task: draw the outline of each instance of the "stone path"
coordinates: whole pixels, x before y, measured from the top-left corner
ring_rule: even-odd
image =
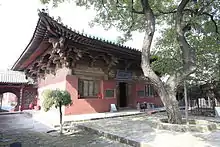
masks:
[[[115,141],[109,140],[103,137],[78,129],[74,131],[62,136],[56,135],[50,135],[44,132],[51,130],[51,129],[36,121],[35,121],[26,115],[22,114],[15,114],[13,115],[1,115],[0,118],[0,147],[8,147],[10,143],[16,142],[20,142],[22,143],[22,147],[88,147],[123,147],[127,147],[127,145],[120,143]]]
[[[80,127],[92,132],[96,129],[95,133],[104,135],[111,138],[116,138],[113,136],[119,136],[116,139],[128,144],[136,146],[144,145],[146,146],[157,147],[161,146],[166,147],[220,147],[220,132],[219,130],[215,132],[209,133],[194,133],[188,132],[184,133],[178,132],[174,132],[163,130],[158,130],[154,129],[149,125],[150,121],[149,120],[159,116],[162,116],[158,115],[149,116],[143,115],[123,117],[108,119],[97,120],[89,122],[86,122],[80,125]]]

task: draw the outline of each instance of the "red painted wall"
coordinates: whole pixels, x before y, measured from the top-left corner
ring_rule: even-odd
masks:
[[[131,98],[132,99],[132,103],[131,102],[132,106],[131,106],[132,108],[136,108],[136,104],[137,104],[137,91],[136,91],[136,84],[132,84],[132,87],[131,87],[131,95],[133,96]],[[132,98],[133,98],[133,99]]]
[[[47,74],[45,78],[46,79],[39,79],[38,82],[38,97],[39,99],[37,103],[42,107],[43,100],[42,93],[44,90],[49,89],[60,89],[65,90],[66,88],[66,76],[69,72],[70,71],[66,68],[61,68],[63,69],[59,69],[56,73],[56,75]],[[55,113],[59,113],[58,109],[52,108],[51,107],[50,112]],[[42,111],[44,110],[42,109],[41,109]]]
[[[106,80],[104,81],[103,82],[103,87],[102,94],[104,99],[111,99],[113,99],[111,98],[116,99],[116,81],[114,80]],[[112,90],[113,88],[114,92],[114,97],[110,98],[109,97],[107,98],[105,96],[105,90],[109,90],[108,89]]]
[[[48,85],[56,84],[62,82],[66,80],[66,75],[68,75],[69,70],[66,68],[61,68],[63,69],[59,69],[56,73],[56,75],[48,74],[46,75],[45,79],[40,79],[38,82],[38,87],[41,88]]]
[[[40,80],[39,83],[39,89],[50,88],[54,88],[54,86],[58,88],[61,87],[67,90],[70,94],[73,102],[72,105],[65,107],[64,115],[77,114],[95,113],[100,112],[109,112],[110,110],[110,104],[116,104],[117,106],[116,89],[116,81],[114,80],[102,80],[100,83],[100,91],[101,97],[93,98],[85,98],[87,99],[78,98],[78,80],[77,76],[72,75],[68,75],[68,70],[64,68],[64,69],[59,70],[56,75],[56,76],[51,75],[47,75],[46,79],[44,80]],[[132,92],[130,93],[131,95],[129,98],[129,106],[134,107],[136,107],[136,103],[139,102],[155,103],[157,106],[161,106],[163,104],[158,96],[152,97],[138,97],[137,92],[139,90],[144,90],[145,83],[133,83],[131,87]],[[105,95],[105,90],[107,90],[108,89],[113,89],[115,90],[114,97],[110,98],[106,98]]]
[[[152,103],[156,105],[157,106],[163,106],[163,104],[161,100],[158,95],[154,95],[154,97],[139,97],[137,93],[137,91],[141,90],[145,90],[145,85],[147,84],[143,83],[137,83],[135,87],[136,102],[137,103],[138,102],[142,103],[143,102]]]
[[[78,99],[78,79],[77,77],[72,75],[68,75],[66,78],[66,89],[70,92],[72,99],[73,103],[72,105],[65,108],[65,115],[76,114],[96,113],[99,112],[109,112],[110,108],[110,104],[116,104],[117,106],[116,89],[116,81],[112,80],[105,80],[100,82],[100,92],[102,96],[103,97],[97,98]],[[131,92],[133,100],[132,107],[136,107],[136,103],[138,102],[142,102],[153,103],[158,106],[163,106],[162,102],[158,96],[152,97],[138,97],[137,92],[139,90],[144,90],[146,84],[142,83],[132,84],[132,92]],[[110,98],[106,98],[104,91],[108,89],[114,89],[115,91],[114,97]]]
[[[116,99],[114,98],[104,98],[103,95],[104,97],[103,89],[109,88],[113,88],[115,86],[115,82],[111,82],[103,81],[100,82],[100,92],[102,96],[101,98],[95,98],[79,99],[78,96],[78,79],[77,77],[72,75],[68,75],[66,78],[66,88],[69,92],[71,96],[73,103],[72,105],[65,108],[65,115],[76,114],[97,113],[95,112],[108,112],[110,109],[110,104],[116,103]]]

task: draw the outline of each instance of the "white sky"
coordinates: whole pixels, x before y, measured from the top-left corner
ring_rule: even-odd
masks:
[[[34,32],[38,19],[38,15],[37,9],[46,8],[40,4],[39,0],[0,0],[0,52],[1,50],[0,59],[0,69],[10,69],[15,62],[18,58],[29,42]],[[101,27],[95,26],[97,27],[91,28],[88,26],[88,22],[95,16],[95,12],[86,10],[81,7],[77,7],[72,3],[66,3],[62,4],[57,8],[50,10],[50,15],[55,17],[60,16],[64,24],[69,26],[75,29],[80,31],[84,30],[84,32],[90,34],[94,36],[105,38],[105,39],[115,41],[117,37],[120,33],[113,29],[106,31]],[[135,33],[133,41],[130,41],[124,44],[139,49],[140,49],[142,45],[143,38],[143,34]]]

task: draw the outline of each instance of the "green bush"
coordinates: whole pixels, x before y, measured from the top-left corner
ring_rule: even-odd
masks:
[[[66,106],[70,104],[72,104],[71,96],[70,96],[69,92],[68,92],[64,90],[48,90],[50,89],[43,91],[43,96],[44,100],[43,101],[43,107],[45,112],[49,111],[52,106],[56,106],[54,107],[57,108],[61,105],[62,106]]]
[[[57,90],[59,89],[53,90],[48,90],[50,89],[43,91],[43,96],[44,100],[43,101],[43,107],[45,112],[49,111],[52,106],[55,106],[55,108],[59,108],[60,116],[60,133],[62,133],[62,106],[66,106],[72,104],[71,96],[70,95],[68,91],[62,90]]]

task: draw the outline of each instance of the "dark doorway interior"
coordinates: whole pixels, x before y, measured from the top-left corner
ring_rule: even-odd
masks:
[[[127,87],[126,83],[122,82],[120,82],[119,85],[119,107],[127,107],[127,88],[125,87]]]

